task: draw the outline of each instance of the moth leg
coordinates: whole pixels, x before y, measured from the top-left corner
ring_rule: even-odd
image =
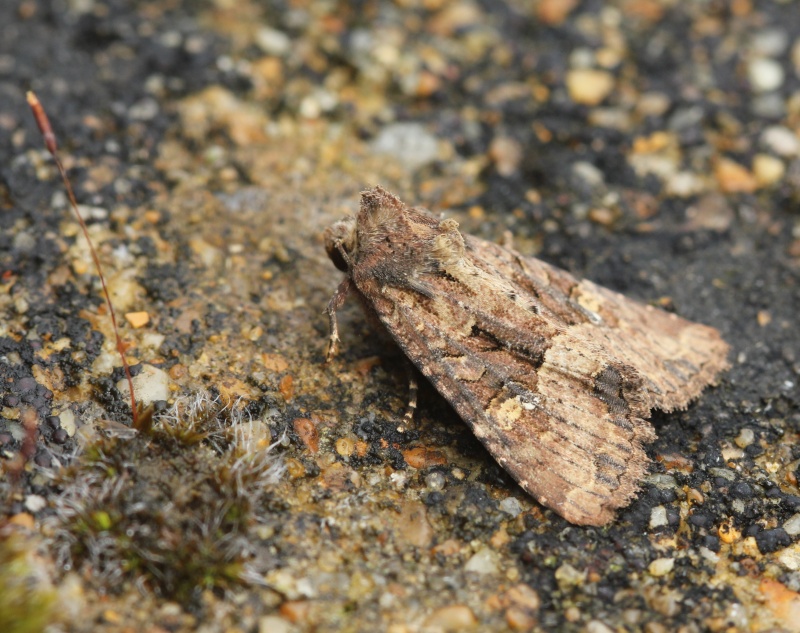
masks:
[[[419,384],[418,382],[417,371],[413,364],[406,359],[406,367],[408,382],[408,401],[406,411],[404,415],[403,421],[398,428],[398,432],[405,432],[409,427],[413,426],[413,419],[417,407],[418,397],[418,390]]]
[[[337,346],[340,341],[338,334],[338,324],[336,316],[336,312],[344,303],[352,287],[352,283],[350,278],[346,276],[340,284],[330,300],[326,309],[329,319],[329,324],[330,332],[328,348],[326,355],[326,362],[330,362],[337,352]]]
[[[502,247],[509,250],[514,250],[514,237],[513,233],[509,230],[505,230],[502,234],[501,243]]]

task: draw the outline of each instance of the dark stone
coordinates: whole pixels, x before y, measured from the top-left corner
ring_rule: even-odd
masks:
[[[710,527],[713,523],[713,517],[703,512],[695,512],[688,517],[688,522],[696,527],[705,528]]]
[[[765,530],[756,535],[755,538],[760,552],[763,554],[771,553],[789,546],[793,541],[783,528],[774,528],[776,529]]]
[[[14,384],[13,388],[16,393],[23,393],[34,392],[38,385],[33,377],[28,376],[20,379]]]
[[[737,482],[731,486],[730,491],[731,496],[742,499],[748,499],[752,498],[753,494],[753,489],[748,483],[744,482]]]
[[[702,540],[702,545],[708,549],[714,552],[718,553],[721,549],[721,545],[719,537],[715,535],[705,535]]]

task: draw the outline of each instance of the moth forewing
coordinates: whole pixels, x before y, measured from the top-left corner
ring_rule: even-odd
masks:
[[[646,418],[654,406],[668,411],[684,407],[727,366],[728,347],[716,330],[638,303],[533,258],[459,232],[455,220],[436,220],[424,211],[408,207],[381,187],[363,192],[358,218],[334,224],[326,233],[326,248],[334,262],[348,274],[327,307],[331,322],[331,356],[338,341],[335,313],[353,287],[417,368],[451,404],[496,459],[533,497],[573,523],[603,525],[632,499],[649,464],[643,446],[656,437]]]

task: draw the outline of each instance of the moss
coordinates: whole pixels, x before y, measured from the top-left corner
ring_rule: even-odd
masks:
[[[268,509],[269,485],[277,480],[283,467],[271,451],[269,428],[262,422],[245,419],[242,414],[201,395],[183,401],[155,422],[150,431],[129,436],[117,433],[112,436],[99,434],[61,477],[63,492],[57,501],[54,543],[61,563],[91,572],[108,592],[122,579],[141,581],[161,596],[184,602],[198,596],[203,589],[228,587],[241,581],[246,570],[249,530]]]
[[[0,537],[0,631],[7,633],[37,633],[43,631],[47,625],[51,623],[54,595],[50,589],[42,588],[38,581],[30,559],[31,552],[21,537],[13,535],[7,538]]]

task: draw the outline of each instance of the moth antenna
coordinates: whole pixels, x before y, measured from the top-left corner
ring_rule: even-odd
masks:
[[[27,100],[44,141],[45,146],[53,158],[65,187],[71,207],[80,225],[83,234],[89,246],[92,258],[100,280],[111,319],[116,342],[116,347],[121,359],[130,393],[133,428],[139,430],[139,419],[138,410],[130,368],[125,356],[126,347],[119,334],[116,316],[107,287],[98,255],[90,238],[86,224],[81,214],[72,188],[64,167],[58,155],[56,138],[44,108],[33,91],[28,91],[26,95]]]
[[[347,264],[348,268],[352,267],[352,260],[350,256],[347,252],[341,240],[337,240],[336,244],[336,248],[339,253],[346,264]]]

